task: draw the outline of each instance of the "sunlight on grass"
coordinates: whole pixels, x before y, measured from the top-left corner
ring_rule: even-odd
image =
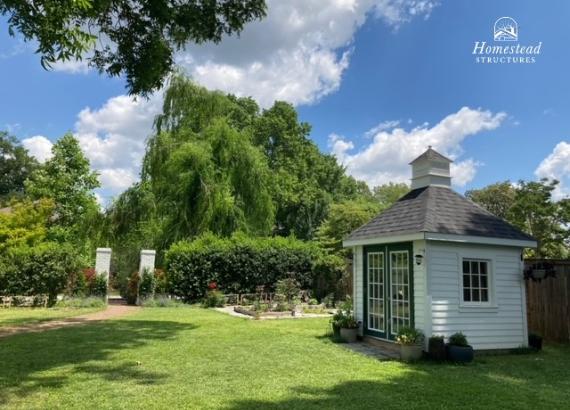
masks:
[[[31,324],[46,321],[72,317],[94,312],[101,310],[101,308],[46,308],[16,307],[14,308],[0,308],[0,327],[7,326],[17,326],[27,324]]]
[[[133,315],[92,325],[61,329],[33,335],[18,335],[0,341],[0,352],[3,362],[0,372],[0,406],[15,408],[175,408],[240,409],[361,409],[396,408],[510,408],[563,407],[570,399],[569,381],[570,349],[566,347],[548,349],[542,354],[486,357],[468,366],[425,363],[410,365],[397,362],[382,362],[353,352],[323,337],[328,325],[326,319],[255,321],[232,317],[210,310],[184,307],[144,309]]]

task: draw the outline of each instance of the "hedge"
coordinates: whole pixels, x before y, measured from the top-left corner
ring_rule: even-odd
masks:
[[[250,238],[239,234],[229,238],[220,238],[210,234],[206,234],[191,242],[184,241],[173,244],[166,254],[167,281],[170,292],[188,301],[196,301],[203,298],[210,282],[215,282],[224,293],[254,293],[257,287],[262,285],[272,291],[277,281],[291,275],[298,281],[303,289],[311,289],[316,297],[320,298],[335,291],[344,270],[344,264],[341,258],[330,255],[313,243],[305,242],[290,238]]]
[[[68,246],[48,242],[32,247],[24,247],[14,248],[0,260],[0,295],[18,295],[25,296],[48,295],[48,304],[54,304],[58,294],[64,290],[71,274],[79,268],[79,262],[73,249]]]

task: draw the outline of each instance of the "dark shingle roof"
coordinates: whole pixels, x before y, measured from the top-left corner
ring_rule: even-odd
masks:
[[[394,205],[378,215],[369,222],[352,232],[347,239],[351,240],[425,232],[486,237],[519,240],[535,241],[533,238],[501,219],[493,215],[476,204],[450,189],[445,187],[429,186],[413,190],[397,201]]]
[[[449,162],[453,162],[453,161],[439,153],[433,149],[432,149],[430,145],[428,149],[422,154],[416,158],[411,162],[410,161],[410,165],[420,160],[424,159],[433,160],[437,160]]]

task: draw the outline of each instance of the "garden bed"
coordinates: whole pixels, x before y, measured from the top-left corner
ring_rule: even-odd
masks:
[[[280,312],[272,311],[260,312],[255,310],[253,306],[241,306],[237,305],[235,306],[228,306],[220,308],[216,308],[216,310],[230,315],[244,318],[264,320],[269,319],[294,319],[305,318],[328,317],[334,313],[334,309],[329,312],[323,313],[320,310],[319,313],[311,313],[306,309],[296,309],[294,316],[291,311],[284,311]]]

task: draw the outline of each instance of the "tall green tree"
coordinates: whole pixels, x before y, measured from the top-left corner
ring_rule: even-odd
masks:
[[[22,195],[24,188],[24,182],[37,167],[38,164],[36,160],[28,154],[27,150],[21,145],[15,137],[10,135],[6,132],[0,130],[0,204],[7,202],[10,197]]]
[[[390,206],[403,196],[411,190],[408,184],[402,183],[394,183],[390,182],[390,183],[374,187],[373,190],[373,196],[375,200],[379,203],[382,209],[384,209]]]
[[[37,45],[36,53],[41,56],[41,64],[45,68],[59,61],[80,60],[87,55],[90,64],[111,76],[125,76],[130,94],[146,94],[161,87],[164,79],[172,69],[175,51],[185,48],[188,43],[220,42],[224,36],[240,33],[247,23],[264,17],[266,13],[265,0],[219,0],[197,1],[160,0],[154,1],[138,0],[0,0],[0,14],[8,17],[9,34],[14,35],[17,31],[27,40],[34,40]]]
[[[468,190],[465,194],[466,197],[480,205],[488,211],[497,216],[505,220],[509,220],[509,213],[517,195],[517,190],[510,181],[505,181],[489,185],[483,188],[475,190]]]
[[[537,239],[538,245],[535,253],[536,257],[562,258],[570,256],[570,199],[566,198],[559,201],[553,201],[552,194],[560,181],[542,179],[538,181],[520,181],[516,193],[514,202],[509,211],[509,221]]]
[[[90,227],[87,223],[92,216],[98,213],[98,207],[93,190],[99,186],[97,174],[91,170],[89,162],[82,152],[78,142],[71,134],[66,134],[55,143],[52,148],[52,157],[42,166],[34,171],[25,184],[27,194],[33,199],[49,198],[54,202],[54,215],[52,221],[53,232],[62,236],[61,240],[69,240],[84,235]]]
[[[342,253],[343,249],[342,245],[342,241],[354,230],[368,222],[385,207],[378,202],[367,200],[350,200],[331,205],[330,210],[327,217],[318,229],[317,235],[317,239],[320,244],[331,252],[338,253]],[[347,249],[345,253],[349,253]]]
[[[154,186],[167,186],[166,181],[159,183],[158,176],[176,147],[189,140],[194,140],[215,122],[222,119],[229,128],[239,133],[240,137],[260,150],[270,171],[270,194],[275,208],[274,233],[286,236],[292,234],[302,239],[311,239],[327,214],[331,203],[357,198],[368,190],[365,185],[348,176],[333,156],[321,153],[316,145],[309,137],[311,128],[309,124],[300,122],[293,106],[284,102],[277,102],[270,108],[261,112],[255,102],[249,98],[241,98],[207,90],[194,84],[182,75],[174,75],[164,96],[163,113],[156,118],[156,135],[149,140],[147,154],[144,161],[143,176],[152,176]]]

